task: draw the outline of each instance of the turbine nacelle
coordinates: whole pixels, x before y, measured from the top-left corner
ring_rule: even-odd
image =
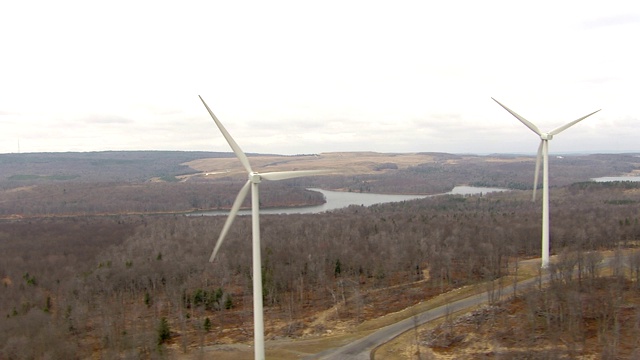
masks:
[[[259,173],[255,172],[252,172],[248,174],[248,179],[251,183],[256,184],[257,184],[261,183],[262,177]]]
[[[544,133],[540,134],[541,141],[542,140],[552,140],[553,138],[553,134],[547,133]]]

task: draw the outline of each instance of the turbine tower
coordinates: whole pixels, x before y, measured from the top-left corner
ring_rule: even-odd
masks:
[[[554,136],[590,116],[601,110],[598,110],[553,130],[549,132],[541,132],[538,127],[493,98],[492,99],[540,137],[541,141],[538,148],[534,179],[533,196],[532,201],[535,201],[541,157],[543,161],[543,193],[542,216],[542,268],[547,268],[549,264],[549,192],[548,169],[548,143]]]
[[[330,170],[309,170],[260,173],[253,171],[247,157],[201,97],[199,97],[219,129],[242,164],[248,174],[248,180],[239,192],[233,204],[227,219],[209,260],[213,262],[227,233],[231,226],[250,188],[252,195],[251,199],[252,215],[252,236],[253,280],[254,324],[254,354],[256,360],[265,360],[264,329],[262,287],[260,233],[259,210],[259,185],[262,180],[282,180],[325,173]]]

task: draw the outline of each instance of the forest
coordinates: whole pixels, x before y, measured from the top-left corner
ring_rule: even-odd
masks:
[[[185,164],[203,158],[229,160],[231,154],[164,152],[89,153],[0,155],[0,342],[0,358],[12,359],[97,357],[111,359],[178,357],[202,353],[204,347],[217,344],[252,343],[251,236],[250,217],[237,218],[215,263],[207,262],[226,217],[217,216],[188,216],[191,211],[229,208],[245,179],[232,171],[213,177]],[[406,307],[455,288],[512,275],[518,261],[540,257],[540,201],[530,201],[535,158],[515,155],[472,156],[428,153],[420,164],[400,164],[397,153],[366,164],[367,170],[263,184],[261,207],[321,204],[322,195],[306,189],[310,187],[372,193],[436,194],[448,191],[456,185],[498,186],[512,191],[474,196],[449,195],[366,207],[354,206],[322,214],[261,215],[266,339],[297,339],[324,335]],[[632,154],[568,155],[550,160],[552,254],[578,260],[561,262],[572,269],[553,269],[562,275],[546,290],[563,301],[550,302],[532,295],[525,300],[532,309],[546,306],[544,313],[550,316],[544,332],[571,330],[572,341],[584,342],[588,318],[567,313],[570,304],[563,292],[576,279],[567,277],[575,268],[593,281],[573,288],[578,295],[598,286],[606,291],[638,290],[640,263],[636,247],[640,238],[640,182],[593,182],[594,177],[634,174],[640,171],[640,157]],[[616,315],[632,310],[640,319],[640,303],[630,304],[621,301],[600,312],[593,310],[588,315],[602,324],[595,347],[582,347],[611,358],[625,353],[616,329]],[[594,270],[602,250],[618,250],[620,267],[613,281]],[[330,316],[318,316],[331,308]],[[357,152],[349,161],[358,162]]]

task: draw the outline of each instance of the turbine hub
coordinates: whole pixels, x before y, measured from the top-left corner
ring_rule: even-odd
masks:
[[[553,137],[554,136],[548,133],[542,133],[540,136],[541,139],[544,140],[551,140]]]
[[[251,172],[248,177],[251,182],[255,184],[259,184],[261,182],[261,178],[260,174],[255,172]]]

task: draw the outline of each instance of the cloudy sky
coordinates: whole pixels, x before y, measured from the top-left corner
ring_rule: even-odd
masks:
[[[550,146],[551,152],[640,151],[640,50],[640,3],[629,1],[540,1],[527,3],[511,1],[229,1],[7,1],[0,3],[0,153],[119,150],[181,150],[230,151],[197,96],[201,95],[246,152],[291,154],[342,151],[487,153],[502,152],[535,153],[539,139],[490,98],[494,97],[543,129],[548,131],[596,110],[603,110],[555,137]]]

